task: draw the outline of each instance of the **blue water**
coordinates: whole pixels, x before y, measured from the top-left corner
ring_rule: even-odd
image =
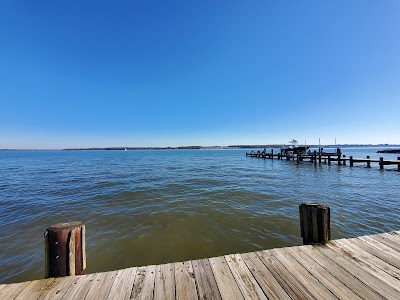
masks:
[[[12,282],[44,278],[44,254],[43,233],[51,224],[78,220],[86,224],[88,273],[126,267],[177,261],[300,244],[298,205],[305,201],[325,203],[331,206],[333,238],[350,237],[400,229],[399,211],[400,172],[394,171],[398,166],[387,167],[382,172],[375,163],[368,170],[363,163],[354,167],[331,165],[315,165],[305,162],[298,165],[293,162],[245,157],[245,150],[138,150],[134,151],[0,151],[0,282]],[[397,158],[398,154],[376,154],[376,147],[341,149],[346,156]]]

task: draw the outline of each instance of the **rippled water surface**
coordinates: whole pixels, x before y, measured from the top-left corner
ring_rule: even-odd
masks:
[[[331,208],[333,238],[348,237],[400,229],[399,210],[400,173],[396,171],[382,171],[374,164],[370,170],[361,165],[354,168],[303,163],[297,166],[294,162],[261,159],[246,157],[244,150],[149,150],[145,151],[0,151],[0,282],[12,282],[44,278],[44,251],[43,234],[46,228],[55,223],[78,220],[85,223],[87,230],[87,273],[110,270],[126,267],[186,260],[284,246],[301,244],[299,229],[298,205],[305,201],[327,203]],[[356,157],[378,157],[377,148],[350,148],[342,150],[344,154]],[[396,159],[397,155],[385,154],[387,158]]]

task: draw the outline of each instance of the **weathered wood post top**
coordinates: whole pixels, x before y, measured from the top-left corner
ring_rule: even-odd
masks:
[[[85,240],[85,227],[82,222],[74,221],[75,222],[60,223],[50,226],[44,234],[45,238],[45,278],[53,277],[57,277],[73,275],[79,275],[83,274],[86,267]]]
[[[316,203],[302,203],[299,207],[300,219],[301,235],[303,238],[303,245],[314,244],[327,243],[331,239],[330,222],[330,209],[328,205]]]

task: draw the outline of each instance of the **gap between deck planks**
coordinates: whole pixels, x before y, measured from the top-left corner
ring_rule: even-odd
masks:
[[[0,285],[0,299],[230,299],[383,299],[400,299],[400,231],[332,241],[326,245],[295,246],[240,254],[231,254],[223,256],[189,261],[130,268],[108,272],[24,282]]]

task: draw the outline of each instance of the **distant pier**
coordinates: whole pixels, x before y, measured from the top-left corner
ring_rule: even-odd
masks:
[[[371,168],[371,163],[376,163],[379,165],[379,169],[383,170],[385,165],[397,165],[397,171],[400,171],[400,157],[397,157],[397,160],[389,160],[382,157],[378,159],[373,159],[368,156],[365,158],[354,158],[353,156],[345,157],[347,156],[340,153],[334,153],[321,152],[315,151],[311,153],[295,153],[291,154],[287,153],[274,153],[272,148],[271,152],[264,153],[262,152],[246,152],[246,156],[267,159],[274,159],[283,160],[283,159],[299,163],[304,161],[316,164],[320,163],[331,165],[332,162],[337,162],[338,165],[347,165],[347,162],[352,168],[356,164],[361,163],[365,163],[367,168]]]

